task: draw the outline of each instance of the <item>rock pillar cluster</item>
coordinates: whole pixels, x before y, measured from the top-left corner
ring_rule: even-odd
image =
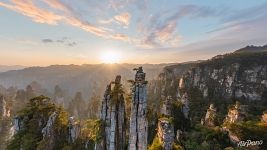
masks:
[[[129,144],[129,150],[143,150],[147,149],[147,138],[148,122],[146,117],[147,111],[147,81],[145,81],[145,75],[146,75],[143,71],[142,67],[138,67],[140,68],[134,69],[136,71],[135,80],[133,82],[132,98],[131,107],[130,123]]]
[[[100,118],[104,123],[104,130],[103,139],[100,144],[96,149],[111,150],[123,150],[125,149],[126,129],[125,105],[121,81],[121,76],[118,75],[115,80],[116,81],[112,82],[107,86],[102,103]]]
[[[238,102],[236,102],[236,104],[232,107],[230,108],[226,117],[225,120],[226,123],[234,123],[242,121],[246,118],[248,113],[247,112],[247,105],[242,105]]]

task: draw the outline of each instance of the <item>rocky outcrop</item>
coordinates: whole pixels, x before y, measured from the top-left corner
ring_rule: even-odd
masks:
[[[267,125],[267,111],[265,111],[262,116],[262,119],[261,119],[263,123],[266,123]]]
[[[171,150],[174,140],[174,135],[175,137],[174,131],[174,127],[170,118],[172,114],[171,113],[171,105],[173,100],[171,96],[167,96],[167,97],[164,101],[161,110],[161,115],[162,115],[165,117],[158,119],[157,131],[157,135],[159,139],[162,144],[163,149],[166,150]]]
[[[209,127],[214,127],[216,124],[216,109],[213,104],[210,104],[209,108],[208,108],[206,113],[205,118],[202,119],[201,124]]]
[[[4,97],[5,96],[0,95],[0,120],[4,119],[5,118],[10,117],[10,110],[7,104],[7,102]]]
[[[20,117],[15,117],[13,123],[13,125],[12,130],[14,131],[14,135],[15,134],[21,130],[23,126],[22,118]]]
[[[53,133],[52,129],[55,122],[55,120],[57,116],[56,112],[54,112],[50,115],[45,127],[42,129],[42,133],[44,138],[50,138],[53,134],[52,131]]]
[[[267,53],[257,54],[259,53],[241,54],[237,54],[235,53],[233,54],[217,56],[207,61],[199,63],[193,68],[183,75],[183,77],[180,81],[180,85],[186,89],[194,88],[198,88],[202,93],[204,97],[213,96],[226,98],[226,99],[234,97],[235,98],[241,98],[249,100],[265,100],[264,96],[267,92],[267,64],[266,66]]]
[[[175,135],[174,132],[174,128],[172,124],[168,119],[162,118],[160,119],[159,120],[158,125],[158,129],[157,136],[158,136],[160,141],[162,144],[164,150],[171,150],[172,148],[172,147],[174,140]]]
[[[236,102],[236,104],[230,108],[229,107],[228,113],[226,117],[224,122],[227,123],[234,123],[242,121],[246,118],[248,114],[247,111],[247,105],[242,105],[238,102]]]
[[[45,148],[48,150],[52,150],[54,148],[55,142],[54,142],[56,137],[55,136],[54,126],[57,116],[58,116],[56,112],[54,112],[50,115],[45,127],[42,129],[43,139],[43,140],[47,141]]]
[[[146,87],[147,85],[147,81],[145,81],[145,77],[146,75],[143,71],[142,67],[138,67],[140,68],[134,69],[136,72],[135,79],[136,80],[131,83],[133,83],[132,96],[131,108],[130,123],[129,144],[129,150],[143,150],[147,149],[147,140],[148,122],[146,117],[147,113],[147,91]]]
[[[121,76],[117,75],[115,81],[110,83],[107,87],[105,92],[103,101],[102,102],[100,118],[104,123],[104,132],[103,139],[100,144],[96,149],[111,150],[123,150],[125,149],[126,141],[126,122],[125,109],[125,105],[122,87],[121,80]]]
[[[76,139],[78,139],[79,136],[81,132],[81,127],[79,123],[80,122],[78,122],[73,118],[75,117],[69,117],[68,124],[68,142],[70,143],[74,143]]]

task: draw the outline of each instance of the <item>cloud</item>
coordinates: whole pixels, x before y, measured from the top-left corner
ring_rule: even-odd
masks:
[[[127,12],[123,12],[125,13],[122,13],[118,15],[114,16],[114,19],[120,23],[121,24],[125,26],[128,26],[130,23],[131,15]]]
[[[63,3],[59,0],[44,0],[43,3],[44,4],[55,10],[48,9],[50,10],[47,10],[38,5],[40,3],[34,3],[34,1],[30,0],[9,0],[10,2],[9,3],[5,2],[0,2],[0,6],[4,7],[22,14],[26,16],[31,18],[34,22],[43,23],[54,25],[55,25],[60,22],[64,22],[73,26],[80,28],[97,36],[109,39],[128,41],[125,39],[130,38],[125,35],[124,35],[117,33],[112,32],[112,30],[96,25],[93,24],[85,20],[68,5],[64,3]],[[129,16],[126,15],[128,14],[123,14],[120,19],[121,23],[127,24],[129,21]]]
[[[0,2],[0,6],[2,6],[20,13],[31,18],[32,18],[33,21],[40,23],[55,24],[60,20],[62,19],[62,17],[51,12],[40,8],[36,6],[33,2],[34,1],[26,0],[12,0],[12,4],[8,4],[6,3]]]
[[[42,39],[41,41],[46,44],[51,43],[57,43],[62,44],[66,46],[72,47],[77,45],[77,42],[73,41],[71,41],[71,39],[67,37],[63,37],[59,39],[54,39],[56,40],[48,38],[46,39]]]
[[[42,42],[45,43],[52,43],[55,42],[51,39],[42,39]]]

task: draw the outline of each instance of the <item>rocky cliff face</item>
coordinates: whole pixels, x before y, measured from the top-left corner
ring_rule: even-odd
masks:
[[[126,122],[125,109],[125,105],[121,81],[121,76],[117,76],[115,80],[115,82],[110,83],[107,87],[105,92],[103,101],[102,102],[100,118],[104,123],[104,132],[103,139],[100,145],[95,149],[112,150],[121,150],[125,149],[126,135]]]
[[[8,142],[8,141],[12,135],[12,131],[11,129],[12,123],[11,125],[10,111],[10,107],[7,100],[4,96],[0,95],[0,136],[0,149],[6,149],[6,145]]]
[[[0,95],[0,120],[4,119],[5,118],[10,117],[10,110],[7,104],[7,102],[4,97],[5,96]]]
[[[46,146],[45,146],[47,150],[52,150],[54,148],[55,142],[54,143],[55,139],[55,133],[54,126],[56,119],[58,115],[56,112],[53,112],[49,117],[49,118],[45,126],[42,130],[43,140],[47,141],[46,145],[47,144]],[[39,125],[41,125],[41,120],[40,123]]]
[[[164,144],[162,144],[164,150],[171,150],[172,148],[172,147],[174,140],[174,129],[172,123],[168,120],[166,120],[162,118],[163,119],[159,119],[158,126],[158,131],[157,136],[158,136],[160,141]]]
[[[198,64],[193,68],[185,74],[183,76],[180,81],[182,82],[181,84],[187,89],[194,87],[198,88],[202,93],[204,97],[211,97],[215,96],[219,97],[230,98],[234,97],[237,98],[241,98],[251,100],[266,100],[265,96],[267,91],[267,52],[261,53],[236,53],[225,55],[217,56],[207,61]]]
[[[164,101],[162,105],[161,114],[161,115],[165,116],[163,118],[159,118],[158,120],[157,131],[157,135],[159,139],[162,144],[163,149],[166,150],[171,150],[174,140],[174,135],[175,137],[174,131],[174,127],[172,122],[170,118],[172,116],[171,111],[171,105],[173,102],[173,98],[172,100],[171,96],[168,96]]]
[[[129,144],[129,150],[142,150],[147,149],[147,135],[148,127],[147,129],[148,124],[146,116],[147,114],[147,91],[146,87],[147,81],[145,81],[145,75],[146,75],[143,71],[142,67],[140,67],[136,69],[135,81],[132,82],[133,84],[132,98],[131,107],[130,123]]]
[[[78,121],[75,120],[74,117],[69,117],[68,124],[68,141],[69,143],[73,143],[77,140],[81,133],[81,127]]]

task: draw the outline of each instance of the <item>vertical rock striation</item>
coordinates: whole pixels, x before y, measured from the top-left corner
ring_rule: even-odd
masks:
[[[171,122],[167,119],[159,119],[158,126],[158,131],[157,136],[158,136],[160,141],[164,144],[162,144],[164,150],[171,150],[172,148],[172,147],[174,140],[175,135],[174,134],[174,128]]]
[[[77,138],[79,137],[81,130],[80,124],[76,121],[75,121],[74,117],[69,117],[68,124],[68,142],[70,143],[74,143]]]
[[[2,119],[10,117],[10,111],[8,105],[7,107],[7,103],[4,97],[5,96],[0,95],[0,120],[2,120]]]
[[[132,99],[131,108],[130,124],[129,143],[129,150],[143,150],[147,149],[147,128],[148,122],[146,117],[147,111],[147,91],[146,87],[147,81],[145,81],[145,75],[146,75],[143,71],[142,67],[138,67],[140,68],[133,69],[136,71],[135,80],[133,83]]]
[[[121,81],[121,76],[117,75],[115,81],[116,82],[112,82],[107,86],[102,103],[101,112],[100,117],[103,122],[104,120],[104,130],[103,139],[100,144],[100,145],[96,146],[96,149],[111,150],[123,150],[125,149],[126,129],[125,105]]]
[[[159,139],[162,144],[164,150],[171,150],[174,140],[175,135],[174,132],[174,127],[172,122],[170,118],[171,114],[171,106],[172,100],[173,100],[171,96],[167,96],[167,97],[163,103],[161,111],[161,114],[165,117],[158,119],[158,124],[157,131],[158,129],[157,135]]]
[[[43,140],[47,141],[45,148],[48,150],[52,150],[54,148],[55,144],[55,137],[56,139],[55,135],[54,126],[57,116],[58,116],[56,112],[54,112],[50,115],[45,127],[42,129],[43,139]]]

